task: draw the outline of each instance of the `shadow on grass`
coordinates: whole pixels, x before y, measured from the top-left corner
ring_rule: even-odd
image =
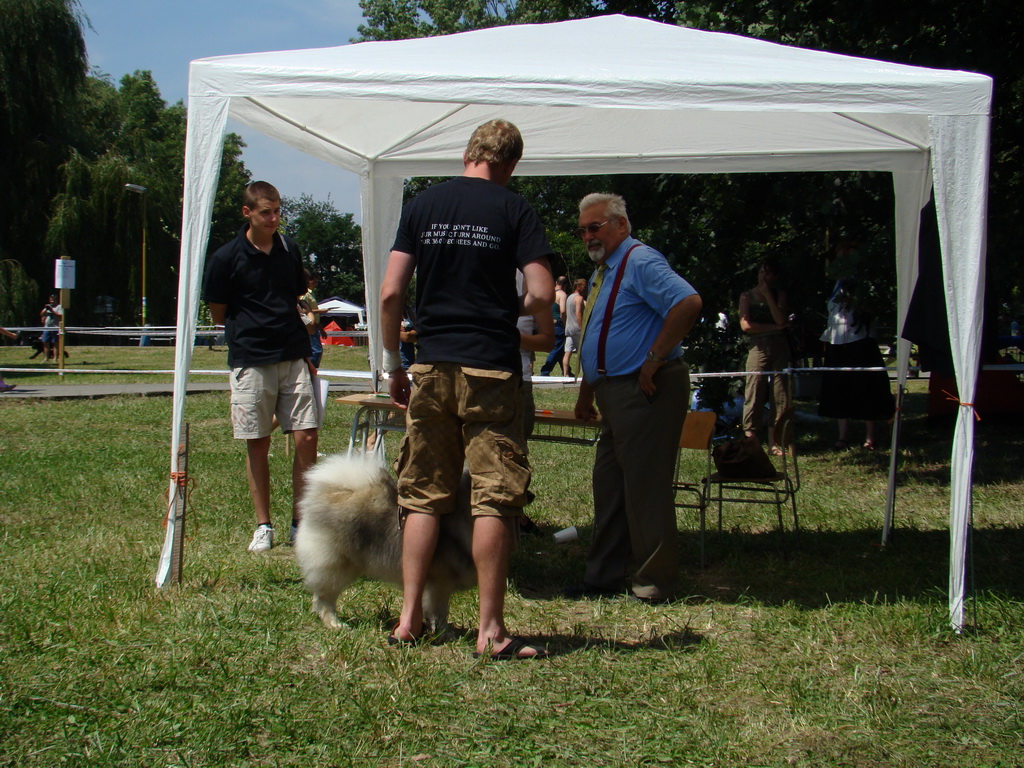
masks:
[[[927,394],[908,394],[899,445],[900,459],[897,463],[897,483],[916,482],[923,485],[949,486],[950,461],[955,424],[952,417],[926,417]],[[1024,464],[1017,459],[1024,451],[1024,414],[981,414],[982,418],[974,424],[974,451],[973,484],[979,487],[1024,481]],[[851,427],[851,448],[838,451],[834,448],[835,426],[824,426],[830,421],[811,416],[813,427],[799,429],[798,444],[801,458],[812,461],[839,460],[852,465],[888,474],[890,435],[888,429],[880,430],[879,450],[867,451],[858,446],[863,434],[863,424],[855,421]],[[804,404],[804,410],[815,406]]]
[[[752,534],[735,532],[709,536],[706,570],[688,569],[684,574],[684,585],[689,581],[695,591],[712,600],[730,602],[752,599],[770,605],[790,603],[811,609],[838,602],[882,604],[903,600],[943,598],[948,587],[949,532],[899,529],[888,546],[882,548],[878,529],[843,532],[815,531]],[[975,568],[968,567],[968,589],[1000,592],[1015,599],[1024,598],[1024,568],[1014,555],[1024,548],[1024,529],[1015,526],[974,530],[972,538]]]
[[[621,652],[634,652],[644,650],[683,652],[693,651],[704,641],[704,637],[687,627],[673,631],[652,631],[647,637],[634,641],[588,636],[585,631],[574,633],[523,634],[518,637],[528,645],[545,648],[548,656],[561,656],[583,651],[598,649]],[[439,634],[426,636],[423,640],[416,643],[388,643],[393,647],[414,647],[443,646],[456,643],[472,647],[476,637],[476,630],[454,625],[447,625]],[[356,620],[344,624],[351,627],[376,625],[383,637],[389,635],[397,625],[398,616],[388,608],[378,612],[375,622]]]
[[[575,652],[596,649],[620,652],[633,652],[647,650],[681,652],[693,652],[705,641],[703,636],[688,629],[680,631],[661,633],[633,642],[603,638],[590,638],[580,635],[553,635],[534,639],[547,645],[551,655],[563,655]]]
[[[839,602],[881,604],[905,600],[943,600],[948,586],[949,533],[944,530],[896,529],[892,542],[883,549],[877,528],[851,531],[748,532],[734,531],[707,534],[706,569],[699,568],[699,540],[693,532],[680,533],[682,572],[679,591],[691,602],[790,604],[811,610]],[[968,565],[968,589],[999,593],[1011,599],[1024,599],[1024,560],[1018,556],[1024,549],[1024,527],[994,527],[975,530],[971,538],[974,566]],[[569,547],[527,542],[515,560],[512,575],[522,593],[539,600],[561,597],[563,587],[581,580],[590,528],[580,526],[580,540]]]

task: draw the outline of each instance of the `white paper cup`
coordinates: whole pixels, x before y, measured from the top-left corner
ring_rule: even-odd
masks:
[[[553,537],[556,543],[568,543],[574,541],[578,538],[578,532],[575,526],[570,526],[553,534]]]

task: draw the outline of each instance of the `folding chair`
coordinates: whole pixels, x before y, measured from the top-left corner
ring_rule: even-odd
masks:
[[[700,564],[703,569],[705,562],[704,548],[705,542],[706,511],[709,497],[709,484],[712,473],[711,452],[711,442],[714,434],[717,415],[712,411],[689,411],[686,416],[680,437],[676,466],[673,484],[675,508],[699,509],[700,529]],[[699,480],[685,480],[682,475],[687,474],[682,466],[683,449],[703,452],[705,457],[705,467]],[[694,494],[695,500],[688,503],[678,501],[679,492]]]
[[[732,502],[754,504],[772,504],[776,506],[780,531],[784,530],[782,507],[788,503],[792,508],[794,530],[799,530],[796,495],[800,487],[800,482],[794,434],[794,408],[786,409],[773,428],[773,443],[782,449],[782,457],[772,457],[776,470],[775,475],[764,478],[747,478],[723,477],[716,472],[710,476],[709,485],[716,490],[714,497],[718,505],[718,531],[722,532],[722,508],[724,502]],[[708,502],[713,497],[709,494]]]

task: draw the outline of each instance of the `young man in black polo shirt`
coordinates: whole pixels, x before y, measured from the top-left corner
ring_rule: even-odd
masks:
[[[297,299],[308,291],[297,244],[277,232],[280,221],[280,195],[275,187],[259,180],[246,188],[242,213],[247,221],[234,240],[217,250],[209,260],[205,278],[204,299],[208,302],[214,323],[225,325],[231,388],[231,416],[234,438],[246,440],[248,481],[258,524],[248,550],[256,552],[269,550],[274,544],[270,510],[269,451],[275,415],[285,433],[294,433],[292,538],[298,523],[297,504],[304,486],[304,474],[316,461],[320,416],[308,357],[310,353],[309,338],[297,309]]]

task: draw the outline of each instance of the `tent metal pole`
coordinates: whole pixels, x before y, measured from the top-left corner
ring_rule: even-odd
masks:
[[[884,547],[890,543],[892,534],[895,500],[898,453],[904,396],[906,387],[900,382],[897,387],[896,407],[893,422],[890,451],[890,461],[886,499],[886,506],[882,532],[881,545]]]

